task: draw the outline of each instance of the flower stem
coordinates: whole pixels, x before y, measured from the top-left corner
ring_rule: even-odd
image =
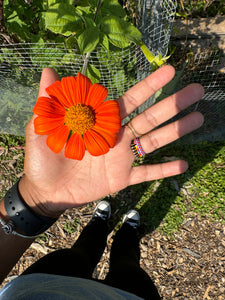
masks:
[[[95,14],[93,21],[95,22],[97,17],[97,15],[99,11],[101,4],[101,0],[98,0],[98,2]]]
[[[86,53],[86,54],[83,65],[81,74],[85,75],[87,68],[89,60],[91,53],[92,52],[90,52]],[[98,0],[98,2],[97,6],[93,20],[95,23],[97,16],[97,15],[99,11],[101,4],[101,0]]]
[[[87,67],[91,53],[92,52],[90,52],[86,53],[86,54],[83,65],[81,74],[85,75],[87,68]]]

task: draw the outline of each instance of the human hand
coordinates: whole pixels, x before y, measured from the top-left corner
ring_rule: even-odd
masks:
[[[130,144],[134,137],[131,130],[127,126],[123,126],[119,132],[116,146],[103,156],[92,156],[86,151],[84,158],[80,161],[65,158],[63,151],[56,155],[46,145],[47,136],[35,135],[33,123],[35,116],[33,116],[26,128],[26,148],[24,169],[25,173],[19,184],[20,191],[26,203],[38,213],[51,217],[55,217],[68,208],[79,206],[96,200],[107,195],[118,191],[130,185],[184,173],[188,167],[187,162],[180,160],[152,165],[144,165],[132,167],[135,157],[130,148]],[[192,104],[200,100],[204,93],[202,86],[198,84],[191,84],[175,94],[152,106],[144,112],[132,119],[132,125],[136,131],[143,134],[140,139],[143,148],[146,153],[150,153],[159,148],[200,127],[203,122],[203,116],[198,112],[194,112],[175,122],[153,131],[154,128],[168,120]],[[164,66],[133,87],[118,99],[122,120],[173,78],[175,72],[172,66]],[[48,68],[43,70],[40,85],[39,96],[49,97],[44,89],[60,78],[54,70]]]

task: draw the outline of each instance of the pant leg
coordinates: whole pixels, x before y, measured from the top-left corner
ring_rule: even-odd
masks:
[[[105,248],[106,244],[107,237],[108,231],[107,221],[103,221],[101,218],[97,218],[91,221],[83,230],[77,241],[75,243],[70,249],[64,249],[53,252],[45,256],[29,267],[22,275],[34,273],[45,273],[52,274],[85,278],[91,278],[93,272],[95,267],[99,261]]]
[[[153,300],[161,299],[155,286],[152,281],[148,275],[140,266],[139,259],[140,261],[140,254],[139,241],[137,235],[137,230],[125,223],[121,228],[116,235],[112,246],[110,260],[110,269],[108,274],[104,282],[106,284],[125,290],[145,299],[155,299]]]

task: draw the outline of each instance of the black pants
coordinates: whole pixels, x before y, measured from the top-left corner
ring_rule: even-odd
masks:
[[[107,222],[99,218],[90,222],[84,229],[75,244],[69,249],[58,250],[45,256],[29,267],[22,275],[34,273],[43,273],[77,277],[91,279],[94,270],[101,257],[106,245],[108,231]],[[140,257],[139,241],[137,235],[137,230],[127,224],[123,224],[121,228],[117,233],[113,242],[110,259],[110,268],[105,280],[99,282],[133,293],[145,299],[151,299],[155,300],[160,299],[158,292],[152,281],[146,272],[141,268],[139,263]]]

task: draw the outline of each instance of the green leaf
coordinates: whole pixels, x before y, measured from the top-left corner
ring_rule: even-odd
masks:
[[[111,43],[115,46],[119,48],[125,48],[129,46],[130,44],[129,40],[126,39],[123,34],[117,34],[111,33],[113,34],[108,34],[108,38]]]
[[[68,36],[75,33],[81,28],[82,28],[82,21],[81,17],[77,12],[75,7],[71,5],[63,3],[57,3],[52,5],[46,13],[44,13],[45,24],[46,28],[55,33],[63,34],[64,36]]]
[[[126,15],[126,13],[122,6],[119,4],[118,0],[106,0],[108,1],[104,1],[101,7],[101,14],[105,16],[107,15],[111,16],[115,16],[124,18]]]
[[[10,33],[16,34],[20,41],[25,41],[29,39],[30,38],[30,34],[29,29],[25,23],[18,17],[15,17],[12,22],[10,22],[7,24],[7,28]]]
[[[47,0],[47,3],[48,7],[49,7],[57,3],[61,3],[63,1],[59,0]],[[64,0],[64,2],[63,0],[64,4],[69,5],[67,4],[72,5],[74,0]]]
[[[96,25],[94,21],[93,20],[94,16],[93,14],[89,14],[89,16],[85,16],[84,21],[86,29],[96,27]]]
[[[73,35],[71,35],[71,36],[67,38],[65,42],[66,44],[66,48],[69,49],[77,49],[78,47],[77,40],[75,36]]]
[[[125,26],[126,34],[126,37],[131,41],[137,44],[142,40],[142,35],[140,31],[131,23],[125,22],[129,24],[127,26],[127,27]],[[124,26],[125,24],[124,22]]]
[[[185,12],[178,12],[177,11],[176,16],[183,18],[187,18],[189,14],[188,14]]]
[[[116,46],[122,48],[129,46],[129,42],[133,42],[137,44],[141,41],[142,35],[138,29],[131,23],[124,20],[115,16],[111,16],[109,17],[105,17],[101,22],[101,29],[108,37],[111,43]]]
[[[87,0],[72,0],[74,6],[80,6],[84,7],[89,6],[89,1]]]
[[[98,2],[98,0],[88,0],[89,5],[93,8],[97,8]]]
[[[88,6],[77,6],[76,8],[79,13],[84,16],[86,15],[90,15],[91,11],[90,7]],[[92,18],[93,20],[94,15],[94,13]]]
[[[90,64],[89,63],[87,68],[86,75],[88,77],[89,77],[93,84],[96,83],[98,83],[100,81],[101,75],[100,70],[97,69],[94,65]]]
[[[182,66],[181,70],[176,71],[174,78],[166,85],[155,93],[155,96],[154,101],[156,102],[160,101],[165,98],[171,95],[176,89],[179,85],[182,75],[183,77],[184,71],[188,61],[185,61]]]
[[[100,33],[97,27],[90,27],[92,28],[88,28],[81,33],[78,37],[77,41],[81,52],[82,54],[86,53],[91,52],[95,49],[99,42],[99,39]]]
[[[104,34],[101,41],[101,44],[104,49],[108,51],[109,49],[109,41],[108,37]]]

